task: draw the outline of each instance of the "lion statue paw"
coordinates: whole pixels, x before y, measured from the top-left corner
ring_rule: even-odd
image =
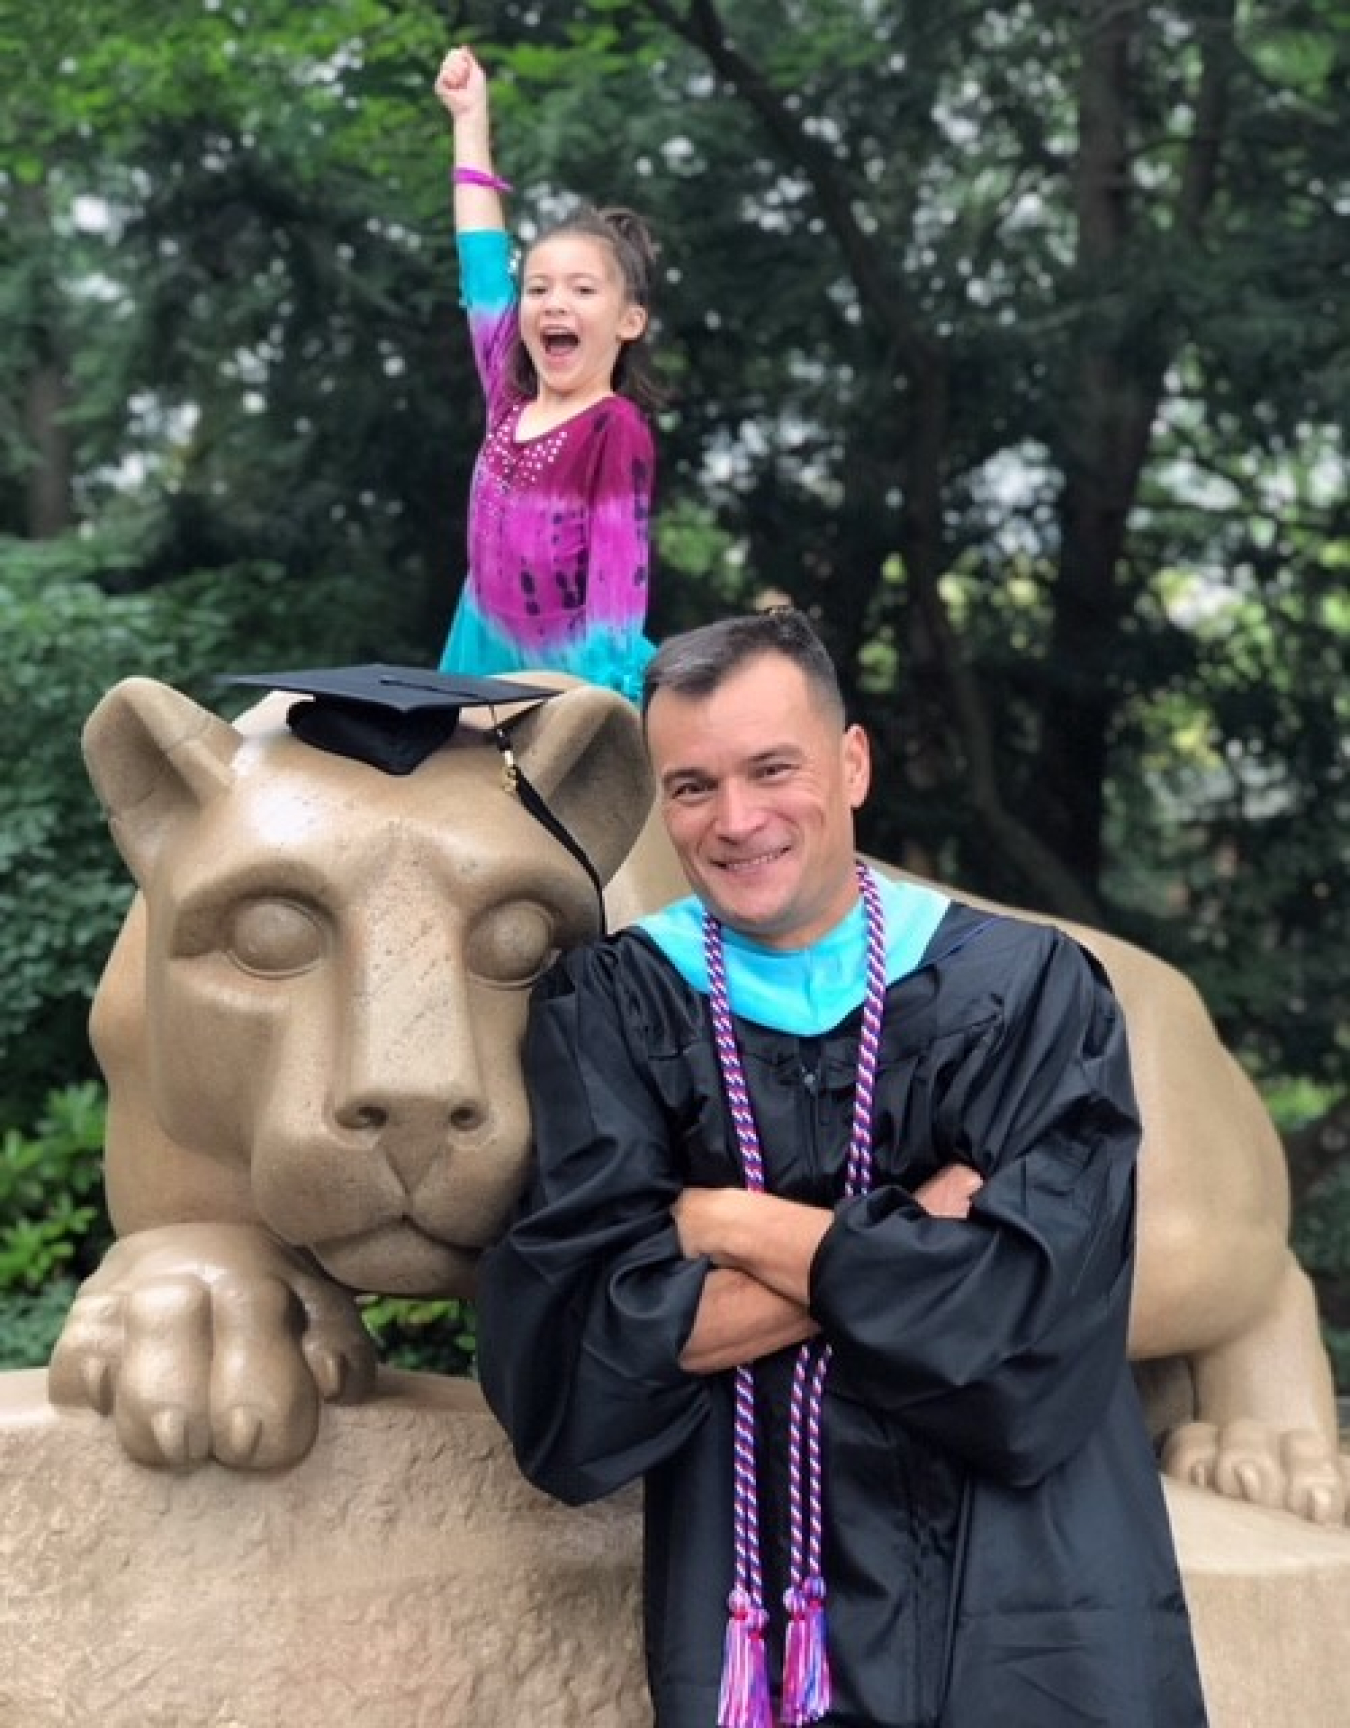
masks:
[[[1323,1434],[1311,1429],[1280,1430],[1259,1420],[1243,1418],[1221,1424],[1199,1421],[1183,1424],[1169,1436],[1162,1450],[1162,1469],[1172,1478],[1212,1490],[1227,1497],[1286,1512],[1324,1526],[1344,1523],[1350,1504],[1350,1460],[1334,1451]]]
[[[317,1271],[310,1260],[252,1225],[180,1224],[137,1232],[116,1242],[99,1269],[81,1288],[48,1369],[49,1396],[57,1406],[86,1407],[113,1419],[122,1445],[133,1458],[148,1465],[186,1468],[213,1459],[235,1468],[265,1470],[296,1462],[312,1447],[323,1403],[365,1398],[373,1386],[377,1354],[350,1294]]]

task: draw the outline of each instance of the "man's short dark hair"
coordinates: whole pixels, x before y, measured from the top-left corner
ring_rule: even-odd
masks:
[[[641,706],[644,722],[654,696],[661,690],[689,697],[707,696],[720,687],[730,676],[761,656],[779,654],[801,669],[810,690],[826,712],[844,724],[845,708],[836,669],[827,649],[806,615],[793,607],[776,607],[763,611],[730,617],[668,638],[649,661],[644,674]]]

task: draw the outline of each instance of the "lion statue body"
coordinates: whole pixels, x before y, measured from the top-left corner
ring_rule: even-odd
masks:
[[[108,1084],[107,1192],[118,1241],[77,1298],[48,1372],[52,1399],[109,1413],[128,1452],[147,1464],[276,1467],[309,1450],[324,1400],[365,1397],[374,1381],[374,1351],[353,1299],[358,1292],[471,1296],[476,1259],[501,1229],[526,1174],[530,1134],[519,1060],[529,986],[556,950],[594,931],[595,891],[576,862],[509,791],[491,738],[464,718],[450,743],[401,776],[306,745],[285,724],[287,699],[272,695],[232,725],[162,683],[132,678],[106,695],[85,728],[85,759],[139,891],[97,990],[90,1028]],[[1139,1248],[1130,1348],[1172,1474],[1325,1523],[1344,1519],[1347,1499],[1332,1385],[1310,1286],[1288,1247],[1289,1195],[1282,1149],[1268,1115],[1185,977],[1158,959],[1100,932],[1064,925],[1104,963],[1125,1009],[1142,1118]],[[509,719],[519,765],[596,865],[614,927],[687,891],[652,808],[652,788],[635,711],[608,692],[558,679],[560,694]]]

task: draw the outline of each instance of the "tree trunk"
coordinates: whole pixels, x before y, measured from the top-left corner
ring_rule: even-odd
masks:
[[[22,426],[28,448],[28,468],[26,478],[26,533],[33,539],[51,539],[73,526],[73,446],[67,420],[68,378],[61,337],[60,290],[51,272],[50,214],[44,185],[18,184],[14,193],[15,224],[29,257],[27,320],[30,326],[29,367],[21,386]]]
[[[1200,61],[1191,132],[1169,222],[1138,223],[1131,204],[1131,123],[1141,27],[1147,30],[1149,8],[1139,0],[1121,0],[1109,8],[1084,0],[1079,85],[1079,143],[1075,188],[1079,272],[1087,292],[1076,361],[1063,396],[1061,544],[1037,771],[1035,827],[1081,884],[1096,886],[1102,869],[1104,802],[1115,708],[1111,663],[1120,643],[1120,620],[1130,605],[1122,564],[1129,514],[1135,505],[1169,366],[1183,334],[1164,298],[1125,321],[1120,315],[1131,281],[1163,234],[1178,255],[1198,238],[1215,186],[1232,52],[1233,9],[1230,0],[1206,8],[1196,32]]]

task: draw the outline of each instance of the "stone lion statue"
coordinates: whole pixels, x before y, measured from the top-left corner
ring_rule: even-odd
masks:
[[[146,1465],[270,1468],[299,1459],[313,1443],[324,1402],[368,1396],[376,1365],[356,1293],[471,1295],[477,1258],[501,1228],[524,1179],[530,1134],[518,1061],[528,989],[555,950],[594,931],[596,894],[575,861],[503,785],[501,757],[471,718],[410,773],[395,775],[302,742],[286,725],[287,698],[273,694],[233,725],[164,684],[133,678],[112,689],[89,718],[84,741],[88,769],[139,890],[92,1006],[91,1035],[109,1086],[106,1185],[118,1242],[78,1295],[48,1370],[52,1401],[110,1414],[126,1451]],[[1289,1198],[1282,1150],[1270,1120],[1185,977],[1156,958],[1096,931],[1065,926],[1104,962],[1125,1008],[1144,1126],[1138,1270],[1130,1347],[1169,1474],[1323,1523],[1343,1521],[1348,1500],[1331,1380],[1310,1286],[1288,1247]],[[589,685],[563,685],[554,698],[509,717],[512,748],[529,778],[593,861],[615,926],[687,890],[657,822],[637,716],[624,700]]]

